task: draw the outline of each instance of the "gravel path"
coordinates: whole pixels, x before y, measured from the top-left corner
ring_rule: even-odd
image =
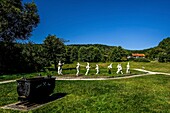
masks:
[[[0,84],[11,83],[11,82],[15,82],[17,80],[9,80],[7,81],[1,81]]]
[[[142,69],[133,69],[139,71],[146,72],[146,74],[135,75],[122,77],[107,78],[102,77],[104,78],[91,78],[77,77],[56,77],[56,80],[112,80],[121,79],[125,79],[137,77],[150,75],[157,74],[170,75],[170,73],[155,72],[149,71]],[[1,81],[0,84],[11,83],[11,82],[15,82],[17,80],[9,80],[7,81]]]
[[[166,75],[170,75],[170,73],[157,72],[148,71],[143,69],[133,69],[139,71],[146,72],[150,74],[161,74]]]
[[[148,73],[146,74],[135,75],[129,76],[120,77],[108,78],[103,78],[105,77],[101,78],[91,78],[77,77],[56,77],[56,80],[109,80],[122,79],[132,78],[137,77],[149,75],[152,75]]]

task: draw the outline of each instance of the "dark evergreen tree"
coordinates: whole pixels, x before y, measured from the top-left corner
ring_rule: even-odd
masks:
[[[38,45],[34,44],[31,42],[30,42],[27,44],[22,45],[22,51],[21,58],[22,56],[22,61],[20,69],[26,72],[38,71],[42,70],[45,66],[48,66],[48,63],[45,57],[44,52],[42,45]]]
[[[58,38],[54,35],[48,35],[44,41],[44,51],[46,54],[47,59],[48,59],[54,63],[55,69],[57,69],[57,62],[60,60],[64,60],[62,59],[65,55],[65,46],[63,42]]]

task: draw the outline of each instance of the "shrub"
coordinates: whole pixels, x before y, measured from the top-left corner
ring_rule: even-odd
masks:
[[[150,60],[146,58],[135,58],[134,61],[137,62],[150,62]]]

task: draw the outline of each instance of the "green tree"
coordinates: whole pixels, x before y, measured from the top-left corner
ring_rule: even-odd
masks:
[[[55,69],[57,69],[57,62],[60,60],[64,60],[62,59],[65,55],[65,46],[63,42],[58,38],[54,35],[48,35],[44,41],[44,50],[46,54],[47,59],[48,59],[54,63]]]
[[[170,47],[170,37],[164,39],[159,43],[158,47],[159,47],[167,51],[169,51]]]
[[[92,62],[94,60],[94,56],[93,51],[94,53],[94,47],[93,46],[89,46],[88,48],[87,46],[87,51],[86,52],[87,56],[85,57],[87,57],[87,61],[90,62]]]
[[[101,51],[103,51],[98,49],[100,48],[95,47],[93,51],[93,62],[99,62],[103,60],[103,56]]]
[[[22,39],[23,40],[28,39],[31,34],[31,33],[36,26],[37,28],[37,26],[39,22],[40,21],[39,16],[37,12],[37,8],[34,2],[30,3],[22,4],[21,0],[1,0],[0,3],[0,41],[7,42],[12,42],[18,39]]]
[[[167,53],[163,52],[162,52],[158,54],[159,58],[158,61],[161,62],[167,62],[168,61],[168,57]]]
[[[1,72],[15,72],[19,70],[18,68],[20,67],[19,64],[20,64],[22,59],[21,58],[22,55],[21,52],[22,51],[20,47],[17,47],[15,41],[19,39],[24,40],[29,38],[30,35],[31,37],[31,33],[35,27],[37,27],[38,24],[40,20],[39,17],[36,5],[32,2],[33,3],[27,3],[25,4],[20,1],[22,0],[0,0],[0,48],[1,52],[0,57],[0,66]]]
[[[22,54],[21,52],[22,56],[21,54],[22,59],[22,63],[21,63],[22,65],[20,69],[22,69],[24,71],[39,71],[45,67],[43,66],[47,66],[48,64],[47,60],[46,59],[44,54],[42,45],[37,45],[31,42],[30,42],[27,44],[22,45]]]
[[[68,46],[66,46],[66,51],[65,62],[67,63],[71,63],[72,62],[71,57],[71,53],[72,47]]]
[[[78,52],[78,57],[79,61],[86,62],[88,61],[87,54],[87,48],[83,46],[81,47],[80,48]]]
[[[119,62],[123,60],[121,59],[127,56],[127,53],[126,52],[122,47],[118,46],[119,47],[114,47],[112,51],[110,52],[109,57],[109,61],[115,62]]]
[[[96,47],[91,46],[89,47],[82,47],[80,48],[78,53],[79,59],[80,61],[91,62],[99,62],[103,60],[103,56],[101,52],[101,50],[100,50]]]
[[[22,49],[21,51],[21,49],[17,44],[11,43],[7,43],[9,44],[2,42],[0,42],[0,52],[1,50],[0,55],[0,73],[15,73],[19,70],[20,66],[19,66],[21,58],[20,60],[20,58]]]
[[[161,53],[165,51],[163,49],[159,47],[156,47],[148,51],[148,55],[149,59],[153,60],[157,60],[159,58],[160,54]]]
[[[78,48],[77,47],[73,47],[71,51],[71,56],[70,54],[71,61],[78,61]]]
[[[164,39],[159,43],[158,47],[159,49],[160,47],[161,51],[159,51],[158,56],[159,57],[158,60],[160,62],[170,62],[170,37]]]

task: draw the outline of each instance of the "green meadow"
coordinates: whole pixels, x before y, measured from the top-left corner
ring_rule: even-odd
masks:
[[[86,113],[86,112],[90,113],[94,113],[98,112],[107,113],[117,112],[122,113],[126,112],[130,113],[153,112],[161,112],[166,113],[170,112],[170,76],[166,75],[150,75],[146,76],[133,78],[117,80],[97,81],[63,81],[57,80],[53,95],[61,98],[56,98],[53,102],[48,103],[41,107],[27,112],[30,113]],[[100,75],[95,75],[96,72],[95,67],[95,63],[90,63],[90,67],[91,66],[89,75],[85,76],[84,74],[86,70],[85,67],[87,63],[80,63],[81,65],[80,72],[80,76],[87,77],[107,77],[114,76],[112,77],[127,76],[129,75],[125,74],[123,75],[119,74],[115,74],[117,69],[116,70],[117,63],[114,62],[113,65],[112,74],[108,74],[107,66],[111,63],[97,63],[100,67]],[[14,103],[18,101],[17,99],[18,95],[16,90],[17,84],[15,81],[14,83],[0,84],[0,107],[9,104]],[[134,71],[135,68],[144,69],[151,71],[163,72],[170,73],[170,63],[164,63],[152,62],[148,63],[136,62],[130,62],[131,70],[131,75],[138,74],[143,74],[143,72]],[[50,74],[54,76],[59,76],[52,66],[47,68],[44,72],[28,73],[9,75],[2,75],[0,79],[1,81],[14,79],[18,79],[24,76],[24,77],[28,78],[36,76],[40,74],[43,76]],[[63,67],[63,73],[62,77],[68,76],[75,77],[76,69],[76,63],[71,64],[65,64]],[[24,111],[10,110],[0,108],[0,113],[19,113]],[[125,73],[126,67],[127,62],[121,62],[123,68],[123,72]]]
[[[170,112],[170,81],[170,76],[164,75],[150,75],[146,76],[128,79],[115,80],[99,81],[56,81],[56,87],[53,93],[61,97],[37,109],[27,112],[32,113],[70,113],[83,113],[87,112],[92,113],[101,112],[106,113],[117,112],[122,113],[127,112],[131,113],[152,112],[163,112],[167,113]],[[4,106],[4,105],[12,103],[17,102],[16,83],[11,83],[7,84],[0,84],[0,106]],[[22,111],[0,109],[0,113],[18,113]],[[63,96],[60,94],[66,94]]]

